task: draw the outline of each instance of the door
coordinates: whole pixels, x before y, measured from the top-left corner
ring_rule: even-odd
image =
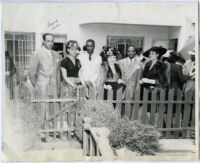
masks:
[[[123,57],[124,59],[127,56],[126,51],[127,53],[127,48],[129,45],[133,45],[136,48],[142,48],[143,50],[144,42],[144,37],[139,37],[123,36],[107,36],[107,46],[115,47],[119,50]]]

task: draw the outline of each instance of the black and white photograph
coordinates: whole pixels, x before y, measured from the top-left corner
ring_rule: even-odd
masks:
[[[2,2],[2,120],[2,160],[7,161],[80,161],[145,160],[199,160],[199,100],[198,71],[199,37],[198,33],[199,23],[198,11],[200,6],[197,2],[95,2]]]

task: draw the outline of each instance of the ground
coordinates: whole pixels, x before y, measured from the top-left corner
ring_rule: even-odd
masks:
[[[74,140],[57,141],[53,142],[43,143],[40,140],[40,136],[37,131],[38,131],[40,127],[40,123],[38,119],[34,117],[33,110],[27,108],[22,106],[24,105],[20,102],[8,100],[6,109],[4,108],[3,116],[4,120],[3,127],[3,153],[4,151],[3,158],[6,160],[25,160],[29,161],[34,160],[34,161],[47,160],[63,161],[64,160],[83,160],[83,153],[81,145],[78,141]],[[194,148],[195,148],[193,140],[189,139],[160,139],[159,141],[161,145],[161,150],[155,156],[179,156],[194,155]],[[136,153],[131,151],[127,152],[126,149],[121,149],[122,156],[125,150],[126,155],[129,155],[133,157],[139,155]],[[46,156],[48,152],[48,157]]]

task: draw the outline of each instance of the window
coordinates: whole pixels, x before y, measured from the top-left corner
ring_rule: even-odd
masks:
[[[115,47],[119,50],[123,57],[126,57],[126,53],[128,45],[134,45],[136,49],[137,48],[141,48],[143,49],[144,42],[144,38],[142,37],[137,37],[121,36],[107,36],[107,46]]]
[[[30,63],[30,59],[31,55],[35,49],[35,33],[14,32],[13,32],[5,32],[5,50],[9,52],[9,53],[13,59],[15,65],[19,70],[23,70],[28,68]]]
[[[67,34],[53,34],[54,38],[54,44],[52,49],[55,51],[56,51],[61,55],[59,56],[63,58],[66,57],[65,50],[66,52],[65,47],[67,43]],[[42,37],[44,33],[41,33],[41,37]]]
[[[52,49],[56,51],[60,54],[60,57],[64,58],[65,51],[65,47],[67,43],[67,35],[65,34],[54,34],[54,44]]]

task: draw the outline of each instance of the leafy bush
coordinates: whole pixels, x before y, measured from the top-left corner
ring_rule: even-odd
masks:
[[[104,101],[86,101],[86,102],[83,107],[83,108],[77,110],[77,116],[75,124],[76,126],[76,134],[81,141],[82,141],[83,125],[83,118],[85,117],[89,117],[93,120],[92,121],[91,123],[92,127],[107,127],[110,131],[109,139],[110,143],[110,145],[114,148],[112,149],[117,149],[125,147],[130,150],[136,152],[138,152],[142,154],[148,154],[152,155],[157,151],[159,150],[159,146],[158,139],[160,135],[160,134],[153,126],[145,125],[140,124],[138,121],[131,121],[127,118],[126,117],[122,119],[120,116],[120,113],[118,109],[114,109],[112,104]]]

